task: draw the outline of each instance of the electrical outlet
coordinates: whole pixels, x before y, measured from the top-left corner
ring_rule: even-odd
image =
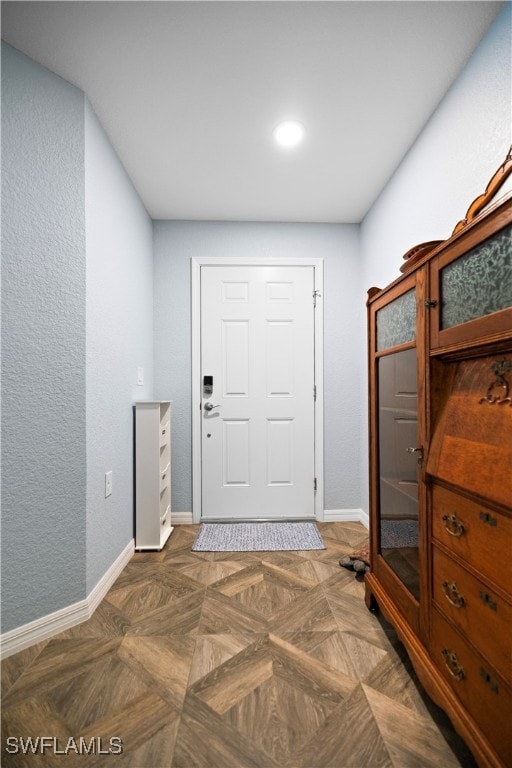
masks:
[[[112,471],[110,471],[105,473],[105,498],[109,497],[112,493]]]
[[[137,385],[139,386],[143,386],[144,384],[144,371],[143,367],[138,367],[137,370]]]

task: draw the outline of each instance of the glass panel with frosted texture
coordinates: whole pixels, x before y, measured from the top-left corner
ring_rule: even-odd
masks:
[[[440,277],[441,303],[441,328],[445,329],[498,311],[512,306],[512,252],[511,227],[507,227],[441,270]]]
[[[420,452],[412,452],[407,449],[418,447],[417,402],[417,366],[415,349],[409,349],[379,358],[378,365],[379,440],[380,550],[385,560],[413,595],[419,600],[418,497],[418,476]]]
[[[415,290],[413,288],[376,312],[377,336],[377,350],[381,350],[414,340],[416,331],[416,301]]]

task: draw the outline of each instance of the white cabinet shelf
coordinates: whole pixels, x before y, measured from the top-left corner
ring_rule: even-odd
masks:
[[[166,542],[173,529],[171,519],[171,401],[142,401],[135,403],[135,549],[140,550],[161,550]]]

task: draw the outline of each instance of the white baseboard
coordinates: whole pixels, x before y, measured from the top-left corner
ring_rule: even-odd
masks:
[[[86,600],[88,606],[89,618],[92,616],[97,607],[128,563],[134,555],[134,540],[132,539],[97,583],[88,596]]]
[[[171,512],[171,520],[173,525],[187,525],[193,523],[193,517],[192,512]]]
[[[91,617],[101,601],[134,554],[134,542],[132,539],[91,591],[87,598],[0,635],[0,658],[4,659],[14,654],[87,620]],[[368,530],[369,526],[369,516],[361,509],[345,509],[341,510],[324,510],[323,522],[361,522]],[[172,514],[172,524],[177,525],[193,524],[192,512],[177,512]]]
[[[368,530],[369,526],[369,519],[368,514],[361,509],[343,509],[341,510],[324,510],[323,517],[323,522],[338,522],[342,521],[349,522],[361,522]],[[171,512],[172,525],[184,525],[193,524],[193,516],[192,512]]]
[[[360,522],[369,530],[369,516],[363,509],[342,509],[340,510],[324,510],[324,515],[323,522]]]
[[[0,658],[3,659],[87,620],[91,617],[101,601],[134,554],[134,543],[132,539],[92,590],[87,598],[0,635],[0,643],[1,647]]]

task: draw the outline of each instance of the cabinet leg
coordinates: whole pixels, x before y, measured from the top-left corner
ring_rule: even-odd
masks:
[[[376,613],[379,609],[378,603],[372,590],[366,581],[365,583],[365,603],[369,611]]]

